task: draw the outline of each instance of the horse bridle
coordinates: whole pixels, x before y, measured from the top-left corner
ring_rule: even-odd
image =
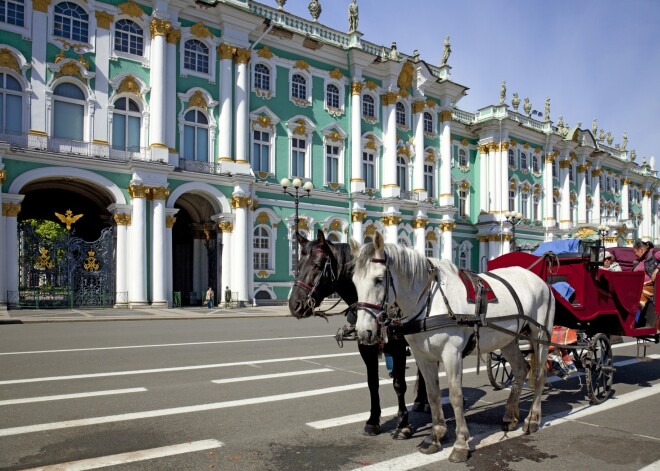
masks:
[[[333,288],[338,278],[332,266],[331,256],[321,249],[317,248],[313,250],[327,256],[326,261],[323,268],[315,281],[313,287],[301,281],[296,280],[293,285],[298,287],[307,293],[306,304],[313,310],[316,306],[316,302],[313,297],[324,277],[329,272],[330,278]]]
[[[372,258],[371,263],[383,264],[385,267],[385,294],[380,304],[376,304],[358,301],[354,305],[358,311],[361,310],[369,314],[377,322],[377,337],[381,337],[383,331],[382,327],[388,325],[392,319],[397,318],[399,313],[398,305],[388,303],[390,287],[394,293],[394,297],[396,300],[396,289],[393,283],[390,269],[386,258]]]

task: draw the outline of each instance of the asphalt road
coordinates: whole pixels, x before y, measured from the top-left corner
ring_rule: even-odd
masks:
[[[265,318],[168,320],[0,325],[0,470],[49,469],[94,469],[108,465],[117,470],[373,470],[440,469],[463,470],[551,470],[564,469],[625,470],[658,469],[660,464],[660,429],[657,425],[660,412],[660,346],[650,346],[648,354],[654,358],[640,362],[630,338],[615,347],[615,396],[602,405],[590,407],[579,378],[554,382],[544,396],[544,427],[535,435],[523,436],[517,431],[506,435],[498,430],[508,391],[493,391],[484,370],[475,375],[476,357],[468,358],[464,379],[468,424],[472,437],[472,456],[466,464],[453,464],[446,461],[454,440],[451,407],[444,406],[450,429],[440,453],[428,457],[415,450],[429,430],[430,414],[410,413],[416,434],[408,441],[393,441],[390,434],[396,423],[391,413],[382,415],[383,434],[369,438],[361,435],[369,405],[365,370],[353,342],[339,350],[332,336],[344,318],[296,320],[288,317]],[[396,405],[395,394],[389,384],[380,386],[383,410]],[[525,391],[521,407],[523,417],[529,404],[529,393]],[[384,383],[390,382],[383,362],[381,374]],[[412,362],[406,376],[415,376]]]

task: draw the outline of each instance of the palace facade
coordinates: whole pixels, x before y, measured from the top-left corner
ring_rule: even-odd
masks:
[[[589,236],[608,226],[604,239],[608,245],[627,245],[637,238],[660,242],[657,179],[652,161],[638,163],[625,138],[619,145],[594,122],[589,128],[551,120],[549,101],[542,115],[503,89],[499,102],[471,111],[460,109],[467,87],[452,81],[448,48],[439,67],[418,56],[369,43],[357,29],[347,34],[287,13],[284,0],[268,5],[247,0],[154,1],[5,0],[0,7],[0,174],[2,210],[0,221],[0,305],[19,306],[61,297],[65,305],[165,306],[200,303],[209,284],[219,294],[228,286],[244,303],[286,299],[295,272],[295,199],[284,193],[280,180],[298,178],[315,186],[299,203],[299,231],[311,238],[321,229],[330,241],[368,240],[379,230],[389,242],[406,245],[430,256],[446,258],[463,267],[482,270],[486,261],[517,247],[527,249],[545,241],[572,235]],[[56,223],[57,235],[44,233],[44,221]],[[505,221],[509,211],[521,217],[516,227]]]

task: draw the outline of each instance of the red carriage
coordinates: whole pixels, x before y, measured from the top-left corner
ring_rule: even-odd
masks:
[[[567,283],[572,289],[571,295],[566,297],[553,289],[556,301],[555,326],[562,326],[577,330],[578,342],[564,347],[572,351],[576,365],[584,369],[588,394],[592,403],[601,403],[608,399],[611,393],[614,371],[611,344],[613,338],[622,336],[635,337],[638,342],[638,355],[645,355],[647,342],[659,343],[660,303],[650,301],[642,312],[638,313],[640,297],[644,280],[644,272],[631,271],[634,259],[633,248],[619,247],[607,249],[621,265],[622,271],[617,272],[603,269],[602,256],[603,248],[594,244],[581,253],[562,254],[558,256],[538,256],[523,252],[511,252],[488,262],[488,270],[512,266],[519,266],[530,270],[551,285],[560,282]],[[488,359],[488,375],[493,386],[497,388],[507,387],[511,379],[506,362],[499,353],[492,353]],[[654,289],[657,294],[659,284],[656,280]]]

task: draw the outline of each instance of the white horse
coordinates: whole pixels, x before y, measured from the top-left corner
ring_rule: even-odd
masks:
[[[455,462],[467,461],[469,452],[468,444],[469,434],[463,411],[462,373],[464,353],[469,351],[471,343],[478,342],[478,352],[489,352],[499,349],[511,365],[515,378],[505,409],[503,424],[504,430],[514,430],[519,420],[519,401],[523,383],[530,369],[519,348],[519,332],[532,338],[549,341],[555,315],[555,301],[548,284],[531,272],[519,267],[497,269],[492,272],[505,283],[487,274],[480,275],[487,281],[497,298],[497,302],[490,303],[487,308],[486,325],[479,328],[475,337],[475,325],[455,324],[405,335],[425,380],[432,413],[433,428],[420,447],[420,451],[427,454],[435,453],[441,449],[440,442],[447,430],[441,405],[438,375],[439,361],[444,364],[449,385],[449,396],[456,418],[456,440],[449,460]],[[400,310],[404,328],[419,324],[419,320],[428,317],[429,321],[440,315],[449,320],[449,312],[457,316],[474,313],[474,305],[467,302],[467,291],[454,265],[447,261],[426,258],[411,249],[392,244],[385,244],[381,235],[377,233],[373,244],[361,245],[351,239],[351,250],[356,258],[353,279],[358,295],[357,333],[361,342],[375,344],[386,336],[381,326],[389,306],[396,305]],[[531,382],[534,388],[533,405],[524,423],[524,431],[528,433],[537,431],[541,420],[541,397],[546,371],[547,346],[538,342],[532,342],[533,349]],[[512,292],[505,286],[506,282],[513,286],[520,303],[520,311]]]

